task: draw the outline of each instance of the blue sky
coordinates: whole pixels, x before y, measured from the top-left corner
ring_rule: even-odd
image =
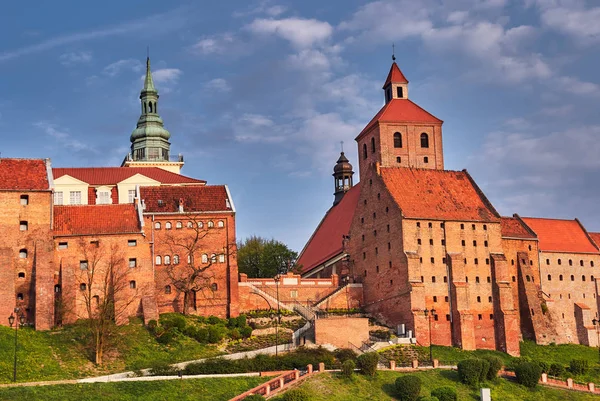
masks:
[[[237,209],[238,239],[253,234],[280,239],[299,251],[333,201],[332,169],[342,141],[351,162],[357,165],[355,137],[383,104],[382,84],[391,64],[391,43],[395,42],[398,64],[410,82],[410,98],[444,121],[443,130],[446,169],[460,170],[466,167],[501,214],[580,219],[589,230],[600,230],[599,186],[600,158],[600,81],[597,73],[600,62],[600,6],[589,0],[508,0],[284,1],[226,2],[168,1],[120,2],[107,0],[102,2],[71,1],[4,4],[0,24],[0,127],[3,157],[50,157],[54,166],[118,166],[129,149],[129,137],[139,116],[139,96],[147,45],[150,49],[155,82],[160,92],[160,113],[172,137],[172,154],[182,153],[187,161],[182,173],[215,184],[229,184]]]

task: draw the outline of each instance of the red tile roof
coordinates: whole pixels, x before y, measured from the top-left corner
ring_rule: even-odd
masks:
[[[600,233],[594,233],[590,232],[588,233],[597,246],[600,246]]]
[[[502,237],[516,238],[523,239],[536,239],[537,237],[528,230],[517,218],[511,217],[501,217],[501,233]]]
[[[174,212],[178,212],[180,198],[184,200],[184,212],[223,211],[232,211],[231,207],[227,207],[227,192],[225,186],[172,186],[150,187],[140,187],[140,192],[141,198],[145,203],[145,213],[154,212],[159,213]],[[159,200],[162,201],[162,206],[159,205]]]
[[[390,83],[408,83],[408,81],[403,74],[396,63],[397,62],[393,62],[383,87],[384,88]]]
[[[527,218],[523,217],[522,219],[537,235],[539,239],[539,247],[540,251],[555,252],[584,253],[600,253],[594,245],[587,236],[585,231],[577,220],[567,220],[534,218]]]
[[[133,204],[119,204],[115,205],[84,205],[62,206],[54,206],[54,235],[59,236],[131,233],[140,232],[140,225],[138,219],[137,213]]]
[[[357,137],[357,139],[364,133],[368,131],[378,123],[385,122],[401,122],[442,124],[443,121],[434,116],[410,100],[408,99],[398,99],[396,98],[391,100],[380,109],[380,110],[361,132]]]
[[[140,174],[164,184],[205,184],[206,181],[195,179],[174,173],[155,167],[95,167],[91,168],[53,168],[54,179],[67,175],[92,185],[115,185],[120,182],[137,174]]]
[[[49,190],[49,186],[45,159],[18,159],[2,158],[0,161],[0,190]]]
[[[360,184],[357,184],[347,192],[339,203],[331,208],[326,214],[302,251],[298,259],[297,263],[302,266],[302,272],[304,273],[309,271],[342,252],[342,236],[349,234],[351,223],[355,213],[360,193]]]
[[[407,168],[381,168],[381,176],[387,188],[402,211],[403,216],[410,218],[417,218],[462,221],[474,221],[499,222],[500,217],[485,196],[471,179],[466,170],[457,171]]]

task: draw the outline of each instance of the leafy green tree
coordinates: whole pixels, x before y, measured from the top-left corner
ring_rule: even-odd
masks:
[[[297,253],[289,248],[283,243],[274,239],[268,240],[264,238],[256,236],[252,236],[239,243],[237,254],[239,272],[247,274],[249,278],[273,277],[278,274],[282,274],[294,269],[296,266]]]

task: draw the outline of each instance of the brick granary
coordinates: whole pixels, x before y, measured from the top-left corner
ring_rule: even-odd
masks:
[[[299,260],[305,278],[324,278],[337,274],[343,282],[362,283],[365,310],[393,326],[402,324],[413,332],[419,344],[428,345],[430,336],[428,319],[432,319],[431,338],[434,344],[459,346],[465,349],[498,349],[514,355],[519,354],[519,341],[526,337],[540,343],[576,343],[597,346],[597,339],[593,319],[598,319],[598,299],[600,279],[600,233],[589,233],[578,220],[564,220],[500,215],[466,170],[452,171],[444,169],[442,142],[442,121],[408,99],[408,81],[394,61],[384,85],[385,105],[357,136],[360,183],[353,185],[353,167],[342,153],[334,168],[335,200],[301,253]],[[435,315],[425,315],[425,309],[436,311]]]
[[[142,316],[146,322],[165,312],[185,312],[225,317],[238,315],[238,276],[235,252],[235,208],[227,185],[209,185],[204,181],[180,175],[180,170],[184,163],[182,156],[170,157],[170,135],[158,113],[158,92],[154,86],[148,59],[144,86],[140,94],[141,115],[131,137],[131,150],[120,167],[80,168],[52,168],[49,160],[33,159],[0,159],[0,201],[3,206],[0,224],[3,240],[0,246],[1,269],[0,276],[0,314],[7,317],[17,309],[37,329],[47,329],[88,316],[105,295],[114,297],[114,316],[118,323],[124,323],[132,316]]]

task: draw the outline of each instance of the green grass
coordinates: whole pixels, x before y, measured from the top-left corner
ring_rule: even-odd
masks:
[[[18,352],[18,381],[43,381],[78,378],[150,367],[157,362],[171,363],[214,356],[221,354],[215,346],[201,344],[194,340],[183,336],[172,344],[166,345],[159,344],[137,320],[120,328],[115,347],[106,351],[104,366],[97,367],[91,362],[87,351],[80,340],[83,335],[82,327],[77,325],[67,327],[62,330],[42,332],[26,328],[18,330],[19,343]],[[0,327],[0,383],[12,382],[14,355],[14,330],[6,327]]]
[[[350,379],[345,379],[336,374],[325,373],[312,377],[299,386],[309,392],[311,401],[343,401],[348,400],[359,401],[376,400],[380,401],[389,400],[394,400],[394,380],[404,373],[386,371],[380,371],[375,378],[369,378],[356,374]],[[502,379],[497,379],[492,383],[486,383],[485,387],[490,387],[493,400],[512,401],[585,401],[599,400],[596,395],[539,387],[535,390],[531,390],[512,382]],[[452,371],[433,370],[413,373],[421,378],[423,383],[421,395],[429,395],[432,389],[443,386],[451,386],[457,389],[458,399],[462,401],[471,401],[479,400],[479,390],[468,387],[458,382],[458,372]],[[273,400],[281,400],[280,396]]]
[[[118,400],[122,401],[137,400],[151,401],[156,400],[204,400],[208,401],[217,400],[227,400],[268,380],[270,378],[254,377],[238,377],[234,378],[219,378],[140,382],[124,382],[62,385],[33,387],[5,388],[0,390],[0,400],[57,401],[84,400],[88,401],[103,400]]]

